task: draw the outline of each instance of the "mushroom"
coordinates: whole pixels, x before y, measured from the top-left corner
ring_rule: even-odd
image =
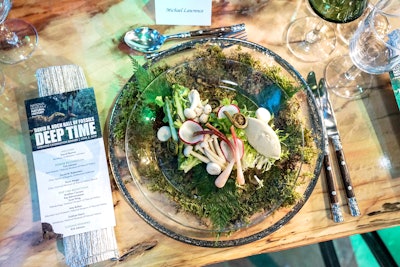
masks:
[[[271,118],[271,114],[270,113],[266,108],[261,107],[257,109],[255,114],[257,119],[264,121],[268,123],[269,122]]]
[[[193,150],[193,146],[189,145],[185,147],[183,152],[186,157],[192,156],[195,157],[201,161],[205,163],[209,163],[210,161],[210,159],[194,151]]]
[[[208,162],[206,168],[207,172],[211,175],[218,175],[220,174],[222,170],[220,165],[214,162]]]
[[[216,135],[212,135],[211,138],[213,140],[213,144],[214,150],[215,150],[217,155],[222,159],[223,159],[225,163],[225,158],[224,153],[223,153],[219,143],[218,138]]]
[[[204,137],[203,141],[200,143],[200,147],[203,149],[204,153],[210,161],[214,162],[221,166],[221,168],[224,168],[225,167],[225,163],[226,161],[224,157],[220,157],[214,150],[213,140],[208,133]]]
[[[165,126],[160,127],[158,131],[157,132],[157,138],[162,142],[166,142],[172,136],[171,132],[170,127],[165,125]]]
[[[191,104],[189,108],[187,108],[184,110],[184,114],[186,118],[191,119],[195,118],[197,116],[196,111],[196,109],[201,103],[200,95],[198,91],[196,90],[191,90],[189,94],[188,98]]]
[[[194,147],[194,149],[195,151],[199,151],[204,154],[204,150],[203,149],[199,143],[197,143]]]
[[[203,113],[207,115],[209,115],[212,111],[212,106],[209,104],[205,104],[207,105],[204,105],[203,109]]]
[[[202,113],[199,118],[199,122],[202,123],[207,123],[208,119],[209,119],[209,115],[204,113]]]
[[[197,117],[200,117],[203,113],[203,107],[201,105],[201,103],[199,104],[200,106],[195,107],[195,110],[194,108]]]
[[[223,160],[208,147],[203,147],[205,154],[209,160],[217,164],[222,167],[224,167],[225,163],[225,160]]]

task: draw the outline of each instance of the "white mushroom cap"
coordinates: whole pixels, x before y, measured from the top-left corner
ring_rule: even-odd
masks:
[[[188,145],[184,148],[183,153],[186,157],[190,157],[189,156],[193,150],[193,146],[189,145]]]
[[[184,110],[184,114],[187,119],[194,119],[196,117],[196,113],[194,109],[187,108]]]
[[[170,138],[171,138],[171,131],[170,127],[165,125],[165,126],[160,127],[158,131],[157,132],[157,137],[161,142],[165,142],[166,141]]]
[[[203,110],[204,114],[208,114],[207,115],[211,113],[212,112],[212,108],[210,104],[206,104],[203,108]]]
[[[271,116],[270,112],[265,108],[261,107],[257,109],[255,115],[256,113],[256,118],[263,121],[268,122],[271,120]]]
[[[199,118],[199,122],[204,123],[206,123],[208,121],[209,117],[210,116],[204,113],[202,114],[201,114]]]
[[[200,95],[198,91],[194,89],[189,92],[188,98],[190,102],[191,103],[195,106],[194,107],[198,106],[198,104],[199,104],[201,100],[200,99]],[[193,104],[194,103],[196,104]]]
[[[209,162],[206,167],[207,172],[211,175],[218,175],[220,174],[222,170],[220,166],[217,163],[213,162]]]
[[[203,114],[203,107],[197,106],[194,110],[197,116],[199,116]]]

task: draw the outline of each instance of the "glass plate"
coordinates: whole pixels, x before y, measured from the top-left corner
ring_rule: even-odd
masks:
[[[120,106],[121,94],[117,99],[108,124],[109,158],[115,180],[120,190],[133,209],[147,222],[161,232],[175,239],[191,244],[208,247],[225,247],[245,244],[262,238],[283,226],[298,212],[310,195],[318,179],[321,168],[322,156],[320,152],[312,163],[297,165],[299,184],[295,189],[302,197],[289,207],[280,207],[284,199],[279,199],[272,205],[265,204],[265,209],[252,215],[244,221],[237,220],[229,226],[218,231],[218,237],[207,219],[195,217],[192,213],[183,211],[176,202],[171,200],[171,195],[148,189],[153,177],[148,176],[147,170],[152,169],[168,180],[178,194],[185,194],[193,198],[198,197],[182,185],[185,175],[173,168],[161,167],[174,165],[174,159],[162,157],[162,148],[155,137],[151,142],[143,141],[142,133],[156,134],[154,106],[148,105],[140,112],[134,112],[137,106],[133,104],[133,109],[125,136],[125,142],[117,141],[111,130],[118,123],[121,113],[126,112],[127,107]],[[324,144],[321,121],[315,105],[315,100],[304,80],[293,67],[273,52],[259,45],[243,40],[224,38],[213,38],[187,42],[152,59],[151,66],[167,64],[171,67],[159,76],[143,91],[144,95],[148,93],[158,94],[157,82],[166,79],[173,80],[179,77],[185,76],[185,86],[201,91],[211,87],[222,92],[228,92],[236,95],[239,104],[264,106],[278,116],[282,101],[287,97],[280,87],[262,73],[245,64],[230,59],[226,60],[215,71],[205,67],[209,63],[207,58],[192,58],[200,45],[220,46],[225,54],[235,53],[240,46],[240,53],[246,52],[267,68],[279,68],[282,75],[298,87],[303,88],[295,97],[300,99],[300,113],[306,127],[312,131],[314,146],[321,152]],[[310,171],[311,176],[301,175]]]

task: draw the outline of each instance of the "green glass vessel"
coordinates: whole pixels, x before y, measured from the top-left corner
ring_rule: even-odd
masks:
[[[317,15],[325,20],[336,23],[345,23],[353,21],[361,16],[368,5],[368,0],[308,0],[311,7]]]

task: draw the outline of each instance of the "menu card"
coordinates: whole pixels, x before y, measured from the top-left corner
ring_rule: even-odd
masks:
[[[155,0],[155,6],[156,24],[169,25],[190,25],[207,26],[211,25],[212,4],[212,0],[201,0],[203,1],[195,0]]]
[[[93,87],[69,92],[27,100],[25,102],[29,128],[38,192],[41,220],[52,225],[54,232],[67,236],[115,226],[115,220],[109,175],[104,145]]]
[[[392,87],[394,91],[395,98],[397,102],[399,108],[400,110],[400,64],[396,66],[395,67],[392,71],[389,72],[389,76],[391,81]]]

